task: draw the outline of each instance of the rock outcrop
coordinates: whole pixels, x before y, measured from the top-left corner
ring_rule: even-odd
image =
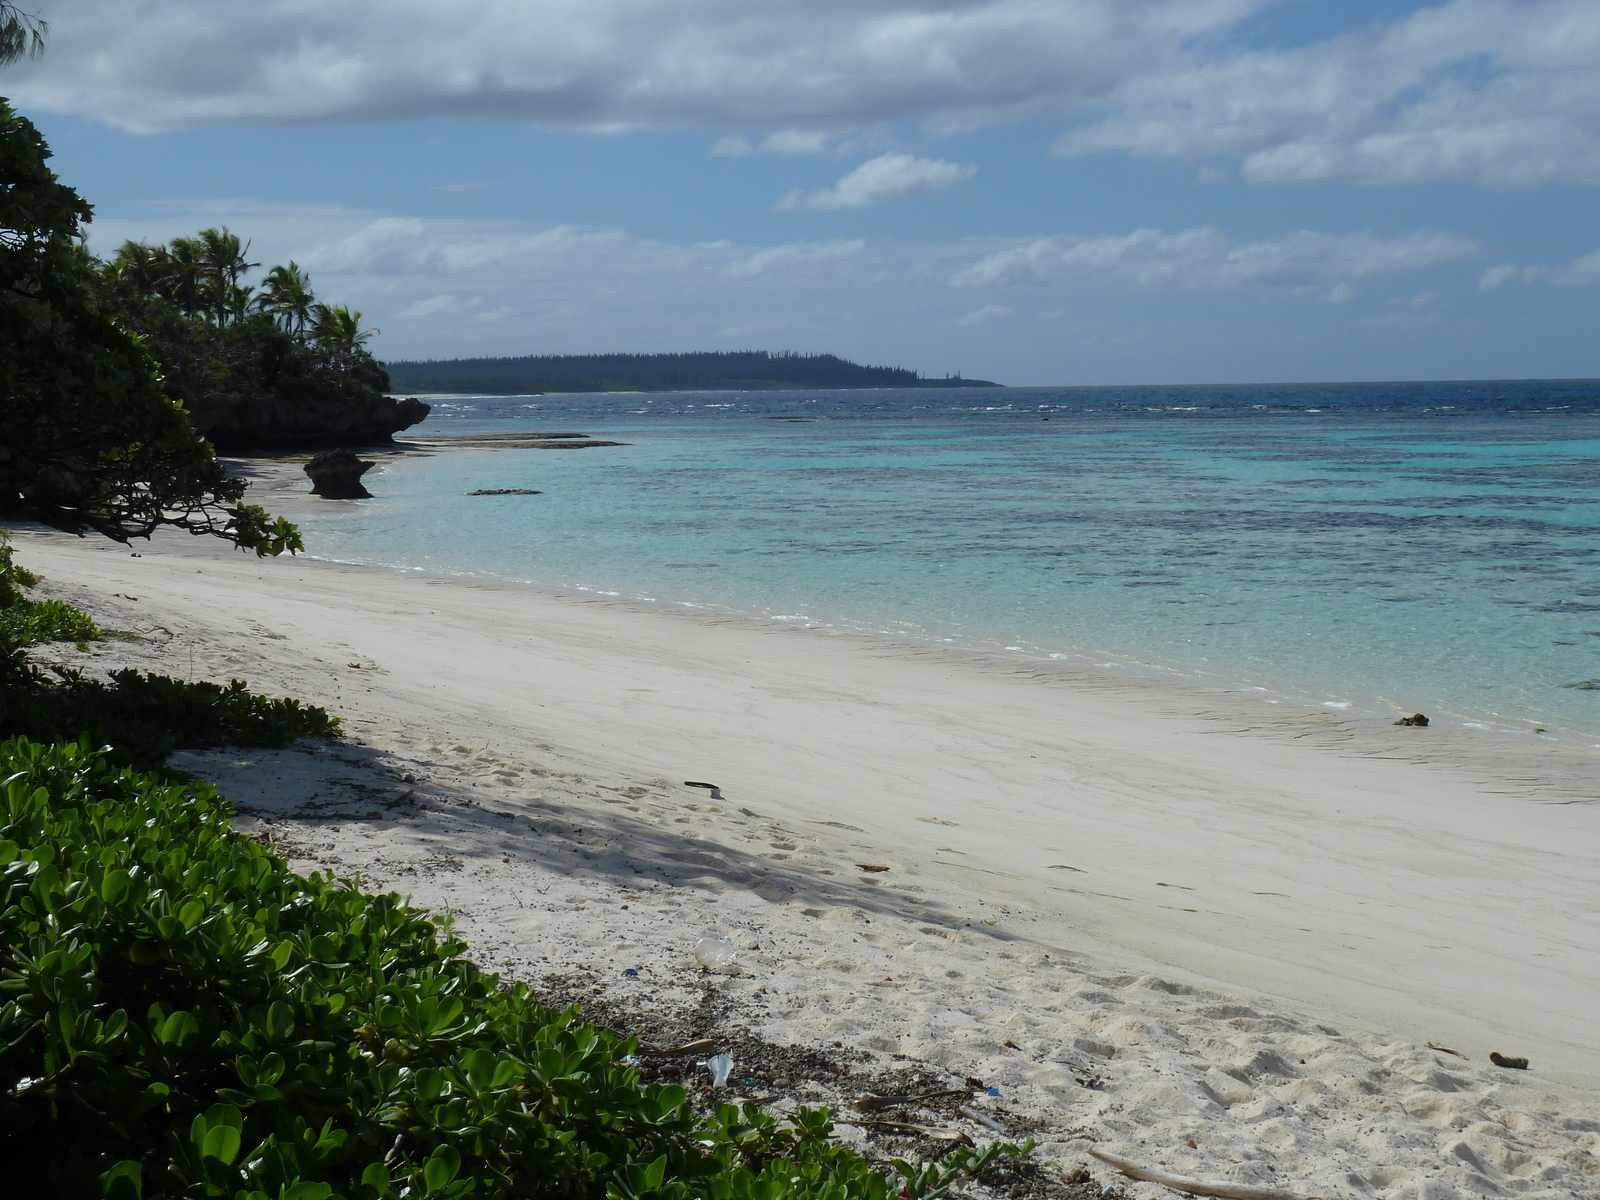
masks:
[[[313,483],[312,493],[326,498],[339,499],[371,498],[371,494],[363,485],[361,477],[377,463],[371,460],[364,460],[347,447],[318,453],[306,463],[303,470]]]
[[[345,397],[289,403],[269,398],[247,398],[210,413],[195,415],[192,419],[198,431],[224,453],[268,449],[385,445],[393,441],[393,434],[416,425],[428,417],[430,406],[415,398],[401,399],[375,394],[356,403]]]

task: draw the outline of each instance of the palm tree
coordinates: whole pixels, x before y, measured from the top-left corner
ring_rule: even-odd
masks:
[[[115,276],[125,282],[141,295],[149,295],[161,292],[166,281],[167,271],[164,247],[153,247],[145,243],[127,240],[118,250],[110,265]]]
[[[312,332],[317,344],[327,352],[337,367],[341,380],[345,377],[366,343],[380,331],[374,329],[360,327],[362,312],[352,312],[345,306],[329,306],[318,303],[312,307]]]
[[[209,298],[205,296],[206,272],[204,260],[204,247],[195,239],[181,237],[173,239],[167,247],[157,247],[154,252],[161,279],[160,292],[174,302],[186,316],[209,309]]]
[[[242,243],[238,236],[225,228],[202,230],[198,236],[198,268],[204,276],[211,315],[218,326],[225,325],[236,312],[236,291],[244,274],[260,264],[244,260],[250,243]]]
[[[319,343],[336,352],[347,354],[353,354],[380,331],[371,328],[363,329],[360,325],[363,314],[359,311],[352,312],[345,306],[328,306],[319,303],[313,306],[312,312],[314,336]]]
[[[0,67],[24,57],[35,57],[42,52],[48,29],[47,23],[35,16],[24,12],[6,0],[0,0]]]
[[[304,337],[311,324],[315,300],[308,275],[292,259],[287,266],[274,266],[267,274],[255,303],[256,310],[271,314],[285,330],[299,337]]]

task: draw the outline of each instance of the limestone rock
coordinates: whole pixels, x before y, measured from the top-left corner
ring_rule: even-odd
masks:
[[[363,485],[361,477],[377,463],[362,459],[351,449],[341,448],[320,453],[312,457],[304,466],[304,472],[313,481],[312,493],[326,498],[339,499],[371,498],[371,494]]]

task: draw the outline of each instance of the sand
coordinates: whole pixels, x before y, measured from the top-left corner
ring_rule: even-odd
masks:
[[[92,671],[126,663],[196,678],[246,678],[255,689],[325,704],[346,722],[344,744],[180,757],[241,805],[241,827],[280,846],[303,869],[324,866],[453,915],[480,963],[560,991],[560,979],[605,1007],[735,1013],[759,1038],[853,1055],[859,1071],[917,1069],[999,1089],[974,1099],[1011,1132],[1037,1137],[1043,1156],[1110,1182],[1116,1172],[1085,1157],[1090,1144],[1169,1170],[1332,1195],[1438,1200],[1457,1195],[1600,1196],[1600,813],[1594,748],[1465,730],[1411,729],[1208,690],[803,627],[526,588],[287,559],[260,561],[189,537],[162,538],[138,551],[21,529],[18,556],[55,590],[143,639],[51,654]],[[706,935],[731,937],[741,952],[734,974],[701,973],[691,948]],[[1527,1072],[1490,1066],[1490,1050],[1532,1059]],[[1131,1196],[1171,1195],[1163,1187],[1122,1181]],[[949,1109],[938,1120],[995,1136]],[[718,799],[684,780],[716,782]]]

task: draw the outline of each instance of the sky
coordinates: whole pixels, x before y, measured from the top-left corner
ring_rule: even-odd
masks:
[[[58,174],[95,205],[94,250],[225,225],[251,241],[251,260],[301,263],[322,299],[362,310],[382,359],[721,349],[798,350],[1024,385],[1600,377],[1600,4],[1593,0],[411,0],[32,0],[51,30],[42,58],[0,69],[0,90],[47,135]]]

